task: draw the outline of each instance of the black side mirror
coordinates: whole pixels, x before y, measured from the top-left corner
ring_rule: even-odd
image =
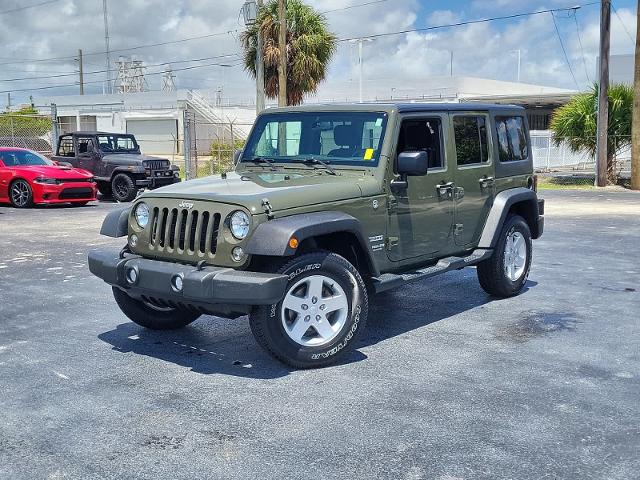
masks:
[[[402,176],[422,176],[426,174],[428,169],[428,154],[424,151],[417,151],[415,152],[403,152],[398,155],[397,168],[398,174]]]
[[[428,169],[428,154],[424,151],[417,151],[413,152],[403,152],[398,155],[397,164],[397,170],[398,176],[392,180],[391,185],[392,189],[397,192],[402,192],[408,188],[407,176],[421,176],[426,174]]]
[[[240,157],[242,154],[242,150],[237,149],[234,151],[233,158],[233,164],[234,166],[238,164]]]

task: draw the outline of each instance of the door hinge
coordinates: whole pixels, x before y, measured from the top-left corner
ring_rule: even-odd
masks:
[[[395,197],[389,196],[387,202],[387,208],[388,212],[393,212],[396,210],[398,203],[397,199]]]
[[[454,227],[454,235],[461,235],[463,232],[463,228],[464,230],[463,224],[455,224]]]
[[[398,245],[399,241],[399,237],[388,236],[385,241],[386,247],[386,249],[389,251],[394,247]]]

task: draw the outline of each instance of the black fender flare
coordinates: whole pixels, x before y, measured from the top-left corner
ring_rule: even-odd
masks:
[[[289,240],[294,236],[300,244],[306,239],[322,235],[340,232],[346,232],[354,235],[364,253],[369,270],[375,277],[379,272],[373,258],[373,253],[363,233],[360,222],[355,218],[345,213],[336,211],[327,211],[307,214],[297,214],[268,221],[259,225],[251,236],[245,249],[246,253],[254,255],[284,257],[293,256],[297,250],[289,246]]]
[[[488,216],[479,241],[478,248],[494,248],[498,240],[503,225],[512,206],[521,203],[526,204],[526,208],[530,210],[533,222],[532,227],[532,238],[537,239],[541,234],[538,229],[540,215],[539,202],[535,191],[523,187],[519,187],[500,192],[496,196]]]
[[[116,238],[126,236],[128,233],[128,220],[131,207],[120,208],[111,212],[105,217],[99,234],[109,237]]]
[[[111,181],[115,175],[122,173],[131,175],[135,177],[140,175],[145,176],[147,175],[143,166],[116,166],[112,171],[110,177],[109,177]]]

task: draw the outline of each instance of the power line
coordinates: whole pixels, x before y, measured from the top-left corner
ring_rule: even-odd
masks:
[[[389,0],[374,0],[365,3],[357,4],[344,7],[338,8],[333,9],[319,12],[319,13],[324,14],[330,13],[347,10],[360,7],[386,2]]]
[[[41,2],[37,4],[28,5],[11,9],[0,11],[0,15],[12,13],[21,11],[32,8],[43,6],[49,4],[55,3],[61,1],[59,0],[46,0],[48,1]]]
[[[556,33],[560,43],[566,62],[577,89],[580,90],[580,88],[576,78],[572,67],[566,50],[556,21],[554,12],[552,10],[551,14],[553,21]]]
[[[56,88],[73,87],[77,86],[76,82],[71,84],[61,84],[38,87],[19,89],[0,91],[0,94],[19,92],[37,91]],[[208,63],[210,64],[197,65],[174,69],[173,72],[192,70],[194,69],[214,66],[231,67],[236,67],[242,64],[244,62],[240,61],[234,64]],[[145,73],[145,76],[161,75],[165,73],[164,71]],[[103,79],[98,81],[94,81],[84,82],[85,85],[90,84],[104,84]]]
[[[465,21],[420,28],[410,29],[400,31],[375,34],[339,39],[338,42],[345,42],[362,39],[384,37],[416,32],[423,32],[446,28],[464,26],[502,20],[506,20],[563,11],[569,11],[575,9],[599,4],[599,2],[591,2],[582,5],[567,7],[562,7],[551,9],[547,9],[530,12],[491,17],[482,19]]]
[[[634,46],[636,41],[630,32],[625,23],[622,19],[617,10],[613,4],[613,2],[611,2],[611,6],[614,12],[621,24],[628,37],[629,37]]]
[[[169,41],[141,45],[118,49],[110,49],[110,53],[119,52],[123,52],[141,49],[180,43],[230,34],[238,31],[236,30],[231,30],[229,31],[212,33],[198,36],[190,37]],[[37,59],[33,59],[25,61],[16,61],[0,63],[0,66],[14,64],[26,64],[71,59],[75,58],[75,56],[64,56],[62,57],[56,57]],[[101,55],[106,53],[106,51],[87,52],[85,56]]]
[[[581,50],[582,60],[584,66],[586,78],[591,85],[593,83],[590,77],[586,61],[586,57],[582,42],[580,26],[577,17],[577,10],[573,10],[573,17],[575,22],[578,41],[579,41],[579,45]]]
[[[154,64],[147,65],[147,67],[172,65],[170,64],[186,63],[231,57],[238,56],[237,52],[232,54],[228,54],[206,57],[194,59],[170,61]],[[60,78],[73,76],[77,76],[77,71],[72,73],[65,73],[57,75],[38,76],[4,79],[0,79],[0,83],[4,83],[16,81],[34,80],[54,78]],[[84,75],[107,73],[107,70],[99,70],[84,72]]]

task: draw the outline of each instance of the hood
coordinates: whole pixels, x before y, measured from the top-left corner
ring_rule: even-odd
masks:
[[[263,212],[262,200],[267,198],[274,212],[302,206],[336,202],[363,196],[363,192],[369,193],[376,182],[375,178],[356,171],[350,172],[343,171],[335,176],[314,172],[302,173],[290,172],[251,171],[240,174],[233,172],[229,173],[226,178],[217,175],[166,186],[143,195],[142,197],[154,197],[201,200],[246,206],[253,214]]]
[[[139,165],[146,160],[158,160],[169,161],[168,159],[159,157],[150,156],[142,154],[128,153],[120,153],[118,154],[112,153],[110,154],[103,154],[103,159],[107,161],[112,164],[125,165],[130,165],[134,166]]]
[[[93,174],[81,169],[63,166],[52,166],[28,166],[10,167],[13,171],[22,175],[31,177],[32,178],[43,177],[61,179],[93,178]]]

